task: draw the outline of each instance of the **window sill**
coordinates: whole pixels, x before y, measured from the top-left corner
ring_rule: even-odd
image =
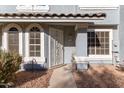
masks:
[[[44,63],[45,61],[45,57],[24,57],[23,61],[24,59],[24,63],[26,62],[33,61],[31,60],[36,59],[37,63]]]
[[[112,60],[112,55],[90,55],[88,56],[90,60]]]

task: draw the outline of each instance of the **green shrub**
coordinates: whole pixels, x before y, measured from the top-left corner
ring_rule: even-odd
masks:
[[[15,72],[19,70],[20,65],[22,61],[22,57],[18,54],[13,52],[14,53],[7,52],[0,50],[0,83],[5,83],[12,82],[15,78]]]

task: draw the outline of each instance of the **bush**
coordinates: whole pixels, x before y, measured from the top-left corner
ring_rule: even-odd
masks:
[[[20,65],[22,61],[22,57],[18,54],[17,53],[13,53],[7,52],[0,50],[0,83],[5,83],[12,82],[15,78],[15,72],[19,70]]]

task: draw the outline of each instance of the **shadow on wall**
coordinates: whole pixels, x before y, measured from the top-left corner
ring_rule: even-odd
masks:
[[[76,79],[76,83],[78,88],[82,88],[80,87],[85,88],[115,88],[124,87],[124,79],[123,79],[124,77],[121,77],[117,75],[112,74],[115,72],[111,72],[108,68],[104,67],[103,66],[102,71],[98,71],[91,67],[90,66],[90,71],[88,70],[89,71],[79,72],[75,72],[74,75]]]

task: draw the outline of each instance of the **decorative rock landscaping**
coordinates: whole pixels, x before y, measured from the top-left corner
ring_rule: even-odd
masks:
[[[16,76],[17,79],[15,81],[15,86],[18,88],[44,88],[48,87],[49,83],[49,80],[51,76],[53,71],[51,70],[47,70],[45,71],[33,71],[35,72],[28,71],[18,72]]]
[[[80,88],[118,88],[122,87],[120,88],[124,87],[124,71],[120,71],[116,69],[117,68],[112,65],[91,65],[89,69],[87,71],[77,72],[79,71],[74,71],[73,73],[76,83],[77,87]]]

